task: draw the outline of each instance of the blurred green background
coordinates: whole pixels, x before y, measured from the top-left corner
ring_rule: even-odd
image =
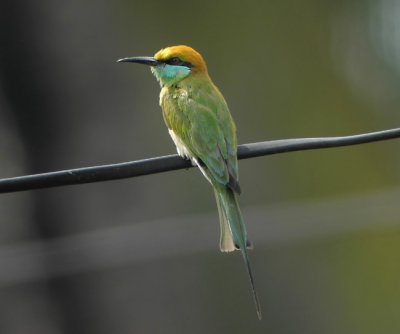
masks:
[[[213,192],[198,170],[179,171],[125,180],[1,195],[0,210],[0,334],[13,333],[99,333],[400,333],[400,174],[399,141],[395,140],[364,145],[284,154],[240,161],[241,190],[240,201],[248,232],[256,247],[250,254],[264,315],[262,322],[257,319],[240,253],[222,254],[218,248],[219,228]],[[238,127],[238,143],[287,138],[349,135],[398,127],[400,123],[400,2],[395,0],[305,1],[129,1],[125,0],[75,1],[2,1],[0,5],[1,46],[0,57],[0,178],[141,159],[175,153],[158,105],[159,86],[147,67],[116,63],[117,58],[155,54],[161,47],[187,43],[203,54],[212,78],[226,98]]]

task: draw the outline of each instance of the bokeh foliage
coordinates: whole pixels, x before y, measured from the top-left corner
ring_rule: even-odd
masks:
[[[264,311],[264,320],[258,323],[239,254],[223,255],[218,252],[217,213],[211,188],[196,170],[174,172],[135,179],[1,196],[0,257],[5,277],[0,275],[0,333],[130,333],[134,332],[251,333],[398,333],[400,236],[398,189],[400,182],[398,140],[360,146],[277,155],[239,162],[243,193],[240,200],[248,230],[257,245],[251,256]],[[46,0],[38,2],[3,2],[0,7],[1,43],[0,87],[1,171],[3,177],[139,159],[175,152],[158,107],[159,86],[146,67],[114,63],[118,57],[151,55],[162,47],[175,44],[189,44],[204,54],[211,77],[224,94],[237,124],[239,143],[285,138],[345,135],[398,127],[400,101],[398,92],[400,67],[399,24],[400,6],[396,0],[362,1],[204,1],[195,3],[179,0],[172,2],[111,0],[92,2]],[[53,241],[103,230],[113,235],[114,228],[134,225],[148,233],[146,240],[131,239],[144,253],[159,249],[154,221],[170,222],[187,216],[187,223],[172,225],[164,237],[171,243],[160,253],[182,248],[182,252],[147,261],[111,263],[104,254],[105,265],[93,264],[93,255],[84,251],[90,245],[76,244],[89,264],[72,273],[51,274],[77,261],[61,252],[51,253]],[[41,261],[28,264],[42,278],[34,280],[16,265],[10,247],[30,253],[32,242],[48,245]],[[192,251],[187,240],[212,240],[212,247]],[[115,244],[116,252],[124,244]],[[73,246],[65,242],[66,251]]]

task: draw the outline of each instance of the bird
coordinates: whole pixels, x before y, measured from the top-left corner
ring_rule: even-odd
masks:
[[[166,126],[180,156],[191,160],[192,164],[197,166],[208,181],[213,187],[218,208],[220,225],[220,251],[225,252],[240,250],[243,257],[249,278],[257,314],[260,321],[262,316],[260,302],[255,288],[254,277],[249,261],[247,249],[253,248],[249,241],[238,202],[238,196],[241,192],[238,171],[236,126],[223,95],[210,78],[206,64],[200,53],[187,45],[178,45],[161,49],[152,57],[132,57],[119,59],[118,62],[130,62],[148,65],[161,86],[160,98],[159,102]]]

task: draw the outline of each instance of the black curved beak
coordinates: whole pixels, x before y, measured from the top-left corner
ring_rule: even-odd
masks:
[[[131,62],[143,64],[151,66],[156,66],[160,64],[160,62],[154,58],[152,57],[132,57],[128,58],[123,58],[118,60],[117,62]]]

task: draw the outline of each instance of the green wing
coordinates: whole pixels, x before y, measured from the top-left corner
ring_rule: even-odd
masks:
[[[215,86],[211,85],[202,89],[188,90],[178,88],[168,94],[165,94],[162,103],[165,121],[167,125],[182,141],[193,156],[207,167],[207,175],[212,182],[217,182],[224,185],[228,185],[232,190],[239,193],[237,154],[236,128],[228,109],[226,102]]]

